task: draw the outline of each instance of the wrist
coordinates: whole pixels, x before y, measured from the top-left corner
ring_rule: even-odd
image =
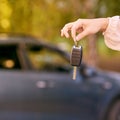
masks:
[[[107,29],[109,22],[109,18],[100,18],[102,19],[102,23],[101,30],[103,32]]]

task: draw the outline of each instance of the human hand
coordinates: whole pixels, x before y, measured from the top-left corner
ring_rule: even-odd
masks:
[[[106,30],[108,23],[108,18],[97,18],[95,19],[79,19],[74,22],[67,23],[62,29],[61,32],[61,36],[63,37],[64,35],[67,39],[68,38],[70,37],[70,33],[74,41],[78,41],[86,36],[97,33],[97,32],[102,31],[102,32]]]

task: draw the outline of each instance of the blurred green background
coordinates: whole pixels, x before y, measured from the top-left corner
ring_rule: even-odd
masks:
[[[120,0],[67,0],[0,0],[0,32],[21,33],[35,36],[46,42],[48,42],[56,45],[69,52],[73,44],[74,44],[72,40],[69,40],[65,38],[61,38],[60,33],[61,28],[67,23],[78,19],[79,18],[89,18],[104,17],[108,17],[116,15],[119,15],[120,11]],[[98,33],[98,34],[91,36],[85,38],[85,39],[80,41],[79,44],[83,46],[83,50],[84,54],[83,56],[83,60],[85,63],[94,67],[97,67],[101,69],[117,71],[120,72],[120,52],[115,51],[111,50],[105,46],[103,37],[101,33]]]

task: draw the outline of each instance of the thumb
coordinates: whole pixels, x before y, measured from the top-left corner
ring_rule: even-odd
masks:
[[[76,36],[76,40],[78,41],[87,36],[88,35],[89,35],[88,31],[86,30],[84,30],[84,31],[80,33]]]

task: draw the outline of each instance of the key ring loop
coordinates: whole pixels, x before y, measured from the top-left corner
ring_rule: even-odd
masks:
[[[76,40],[75,42],[75,46],[77,47],[78,46],[78,42]]]

